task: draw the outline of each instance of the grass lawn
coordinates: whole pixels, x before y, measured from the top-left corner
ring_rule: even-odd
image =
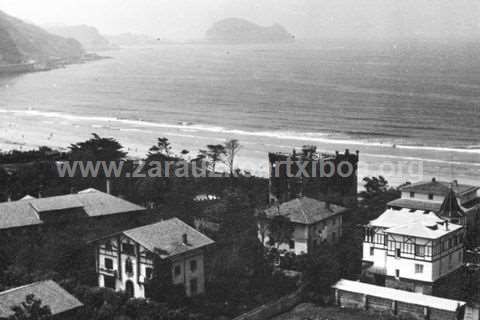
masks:
[[[346,309],[334,307],[323,307],[310,303],[304,303],[297,306],[289,312],[282,314],[269,320],[384,320],[397,319],[390,314],[370,313],[362,310]]]

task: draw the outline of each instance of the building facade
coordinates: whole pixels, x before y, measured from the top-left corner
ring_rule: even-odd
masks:
[[[437,281],[462,267],[464,250],[463,240],[465,229],[460,225],[453,224],[440,218],[431,212],[404,209],[400,210],[389,209],[378,218],[371,221],[365,228],[365,236],[363,244],[363,261],[368,267],[368,271],[385,280],[385,284],[390,287],[431,294]]]
[[[265,246],[276,246],[280,251],[291,252],[298,255],[311,253],[324,242],[335,243],[342,237],[342,216],[347,210],[346,208],[309,198],[305,197],[294,199],[276,206],[273,206],[266,210],[263,219],[259,220],[259,238]],[[282,216],[288,219],[292,226],[293,231],[289,243],[278,243],[270,231],[269,227],[273,220],[277,216]]]
[[[159,284],[152,281],[159,275],[168,281],[164,285],[183,285],[187,296],[200,294],[205,292],[205,272],[204,253],[206,248],[215,242],[177,218],[173,218],[155,224],[124,231],[118,234],[96,241],[96,260],[99,286],[127,292],[129,296],[139,298],[146,298],[151,296],[152,285]]]

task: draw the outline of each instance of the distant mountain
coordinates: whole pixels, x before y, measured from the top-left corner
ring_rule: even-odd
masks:
[[[84,48],[88,51],[99,51],[112,49],[113,47],[107,39],[100,34],[98,30],[94,27],[89,26],[85,25],[77,25],[75,26],[59,26],[47,27],[47,30],[52,33],[66,38],[72,38],[80,42]]]
[[[37,63],[43,64],[55,61],[70,62],[79,61],[85,54],[84,50],[79,42],[73,39],[68,39],[53,35],[42,29],[31,24],[26,23],[21,20],[8,15],[0,10],[0,65],[11,64],[18,64],[27,62],[33,60]]]
[[[246,20],[237,18],[229,18],[217,22],[207,31],[206,35],[207,41],[218,43],[266,43],[289,42],[294,41],[294,36],[289,33],[285,28],[278,24],[268,27],[260,26]]]
[[[107,38],[111,44],[118,46],[135,46],[154,45],[166,43],[170,42],[162,40],[146,35],[140,34],[126,33],[121,34],[108,36]]]

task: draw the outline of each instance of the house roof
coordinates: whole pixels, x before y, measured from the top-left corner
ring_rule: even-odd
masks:
[[[82,303],[52,280],[48,280],[46,281],[42,281],[0,292],[0,319],[8,318],[15,313],[10,309],[24,302],[27,295],[34,294],[36,298],[41,300],[43,306],[49,306],[53,315],[55,315],[84,306]]]
[[[388,229],[386,232],[396,234],[402,235],[422,238],[427,239],[438,239],[451,232],[462,228],[462,226],[444,221],[439,223],[429,223],[431,224],[421,222],[417,223],[412,223],[399,226]]]
[[[410,199],[401,198],[390,201],[387,205],[393,207],[404,208],[420,210],[438,212],[440,209],[441,205],[442,204],[438,202],[426,201],[416,200]]]
[[[439,215],[443,217],[454,218],[459,218],[464,216],[465,215],[464,211],[458,203],[454,190],[450,190],[446,197],[445,198],[438,212]]]
[[[401,210],[388,209],[380,216],[374,220],[370,221],[369,225],[376,227],[387,228],[385,232],[428,239],[434,239],[439,238],[451,232],[463,227],[460,225],[449,223],[448,225],[448,229],[446,229],[445,224],[446,222],[434,213],[418,210],[401,209]]]
[[[39,213],[50,211],[67,210],[72,209],[83,209],[88,217],[96,217],[145,210],[145,208],[122,199],[99,191],[95,189],[88,189],[76,194],[71,194],[38,199],[32,198],[24,198],[18,201],[0,203],[0,229],[4,229],[42,224],[43,222],[40,218]]]
[[[151,252],[158,253],[162,259],[170,257],[213,244],[215,242],[208,237],[177,218],[173,218],[145,226],[123,231],[122,233],[133,240],[137,242]],[[185,234],[188,242],[184,243],[184,236]]]
[[[443,220],[434,213],[418,210],[403,209],[397,210],[391,209],[387,209],[384,213],[374,220],[370,221],[369,225],[375,227],[390,228],[412,223],[430,223],[443,222]]]
[[[459,184],[456,182],[437,181],[434,177],[432,180],[420,182],[409,185],[403,186],[400,190],[404,192],[414,192],[424,194],[432,194],[437,195],[446,196],[451,188],[452,188],[456,195],[461,195],[478,190],[479,187],[468,185],[463,184]]]
[[[459,306],[463,306],[467,303],[463,301],[447,299],[428,295],[390,288],[349,280],[341,279],[332,287],[339,290],[363,294],[406,303],[415,305],[424,306],[446,311],[455,312]]]
[[[330,204],[328,205],[324,202],[314,199],[306,197],[301,197],[283,203],[278,206],[273,206],[265,210],[265,214],[269,218],[279,215],[287,217],[291,222],[303,224],[312,224],[321,221],[338,214],[346,210],[346,208],[336,205]]]

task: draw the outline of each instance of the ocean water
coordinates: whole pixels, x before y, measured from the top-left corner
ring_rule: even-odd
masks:
[[[266,151],[283,151],[305,144],[315,144],[328,151],[347,148],[360,150],[369,165],[383,161],[425,161],[426,176],[434,174],[446,179],[459,178],[473,183],[479,179],[480,144],[480,46],[464,43],[455,44],[410,42],[388,43],[297,42],[290,44],[268,45],[225,45],[185,44],[125,49],[106,53],[113,58],[45,72],[0,78],[0,122],[4,143],[17,143],[25,146],[43,144],[66,146],[95,132],[117,137],[133,152],[142,152],[154,142],[154,137],[166,135],[176,142],[192,149],[227,138],[237,137],[245,146],[241,156],[245,159],[263,159],[260,168],[265,168]],[[402,173],[395,178],[398,182],[414,178]],[[370,167],[364,174],[376,173]]]

